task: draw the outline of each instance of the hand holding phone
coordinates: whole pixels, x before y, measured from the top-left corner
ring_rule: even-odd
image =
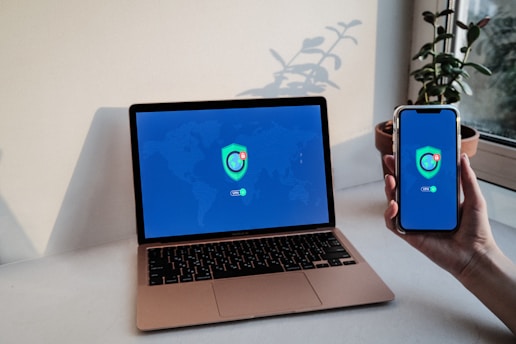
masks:
[[[397,192],[396,196],[399,206],[399,210],[396,223],[399,232],[406,233],[430,231],[451,232],[456,230],[459,225],[459,193],[460,189],[459,170],[460,134],[460,118],[458,110],[454,106],[443,105],[415,106],[399,106],[394,113],[394,126],[393,145],[396,164]]]

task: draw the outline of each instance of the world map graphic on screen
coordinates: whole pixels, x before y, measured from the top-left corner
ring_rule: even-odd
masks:
[[[316,113],[312,116],[301,116],[298,109],[276,111],[272,108],[266,111],[262,109],[226,109],[224,116],[198,111],[186,114],[178,113],[151,114],[147,119],[141,116],[140,156],[143,204],[146,231],[153,237],[263,228],[303,224],[307,221],[313,224],[314,218],[322,222],[327,221],[326,189],[320,119],[317,109],[303,109]],[[241,116],[253,116],[257,119],[241,121]],[[156,121],[156,116],[163,117]],[[185,114],[189,120],[185,121]]]

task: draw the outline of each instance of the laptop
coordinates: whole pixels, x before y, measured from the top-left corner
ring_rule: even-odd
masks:
[[[224,322],[385,302],[394,299],[393,293],[343,234],[336,228],[326,100],[322,97],[299,97],[295,98],[251,99],[146,104],[134,104],[129,108],[138,242],[136,321],[138,329],[145,331]]]

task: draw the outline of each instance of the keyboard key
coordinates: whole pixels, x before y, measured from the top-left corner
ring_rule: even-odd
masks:
[[[338,266],[343,265],[341,261],[338,259],[329,259],[328,262],[329,265],[332,266]]]
[[[151,277],[149,280],[149,285],[159,285],[163,284],[163,278],[161,277]]]
[[[301,267],[297,264],[284,264],[284,267],[286,271],[294,271],[301,270]]]
[[[236,277],[240,277],[254,275],[264,274],[269,273],[281,272],[285,271],[279,266],[270,266],[272,267],[253,268],[249,269],[231,270],[226,270],[222,271],[218,270],[214,271],[213,277],[216,279],[225,278]]]
[[[309,269],[314,269],[315,267],[315,265],[314,264],[310,262],[305,262],[307,263],[302,263],[301,265],[302,269],[308,270]]]
[[[184,283],[186,282],[190,282],[194,281],[193,275],[189,274],[185,274],[180,277],[180,282]]]
[[[345,251],[343,252],[331,252],[321,255],[322,259],[325,260],[329,260],[343,258],[348,258],[351,256]]]
[[[175,275],[171,276],[166,276],[165,279],[165,284],[172,284],[177,283],[179,282],[179,278]]]

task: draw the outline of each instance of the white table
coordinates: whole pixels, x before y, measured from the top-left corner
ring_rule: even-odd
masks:
[[[136,236],[101,246],[34,260],[0,266],[0,343],[204,343],[227,343],[228,339],[233,343],[503,343],[513,343],[516,339],[503,324],[458,282],[404,242],[385,229],[382,216],[385,204],[382,181],[337,192],[336,198],[339,227],[396,294],[396,300],[386,304],[255,320],[141,334],[135,327]],[[516,229],[492,223],[497,242],[512,260],[516,260]]]

